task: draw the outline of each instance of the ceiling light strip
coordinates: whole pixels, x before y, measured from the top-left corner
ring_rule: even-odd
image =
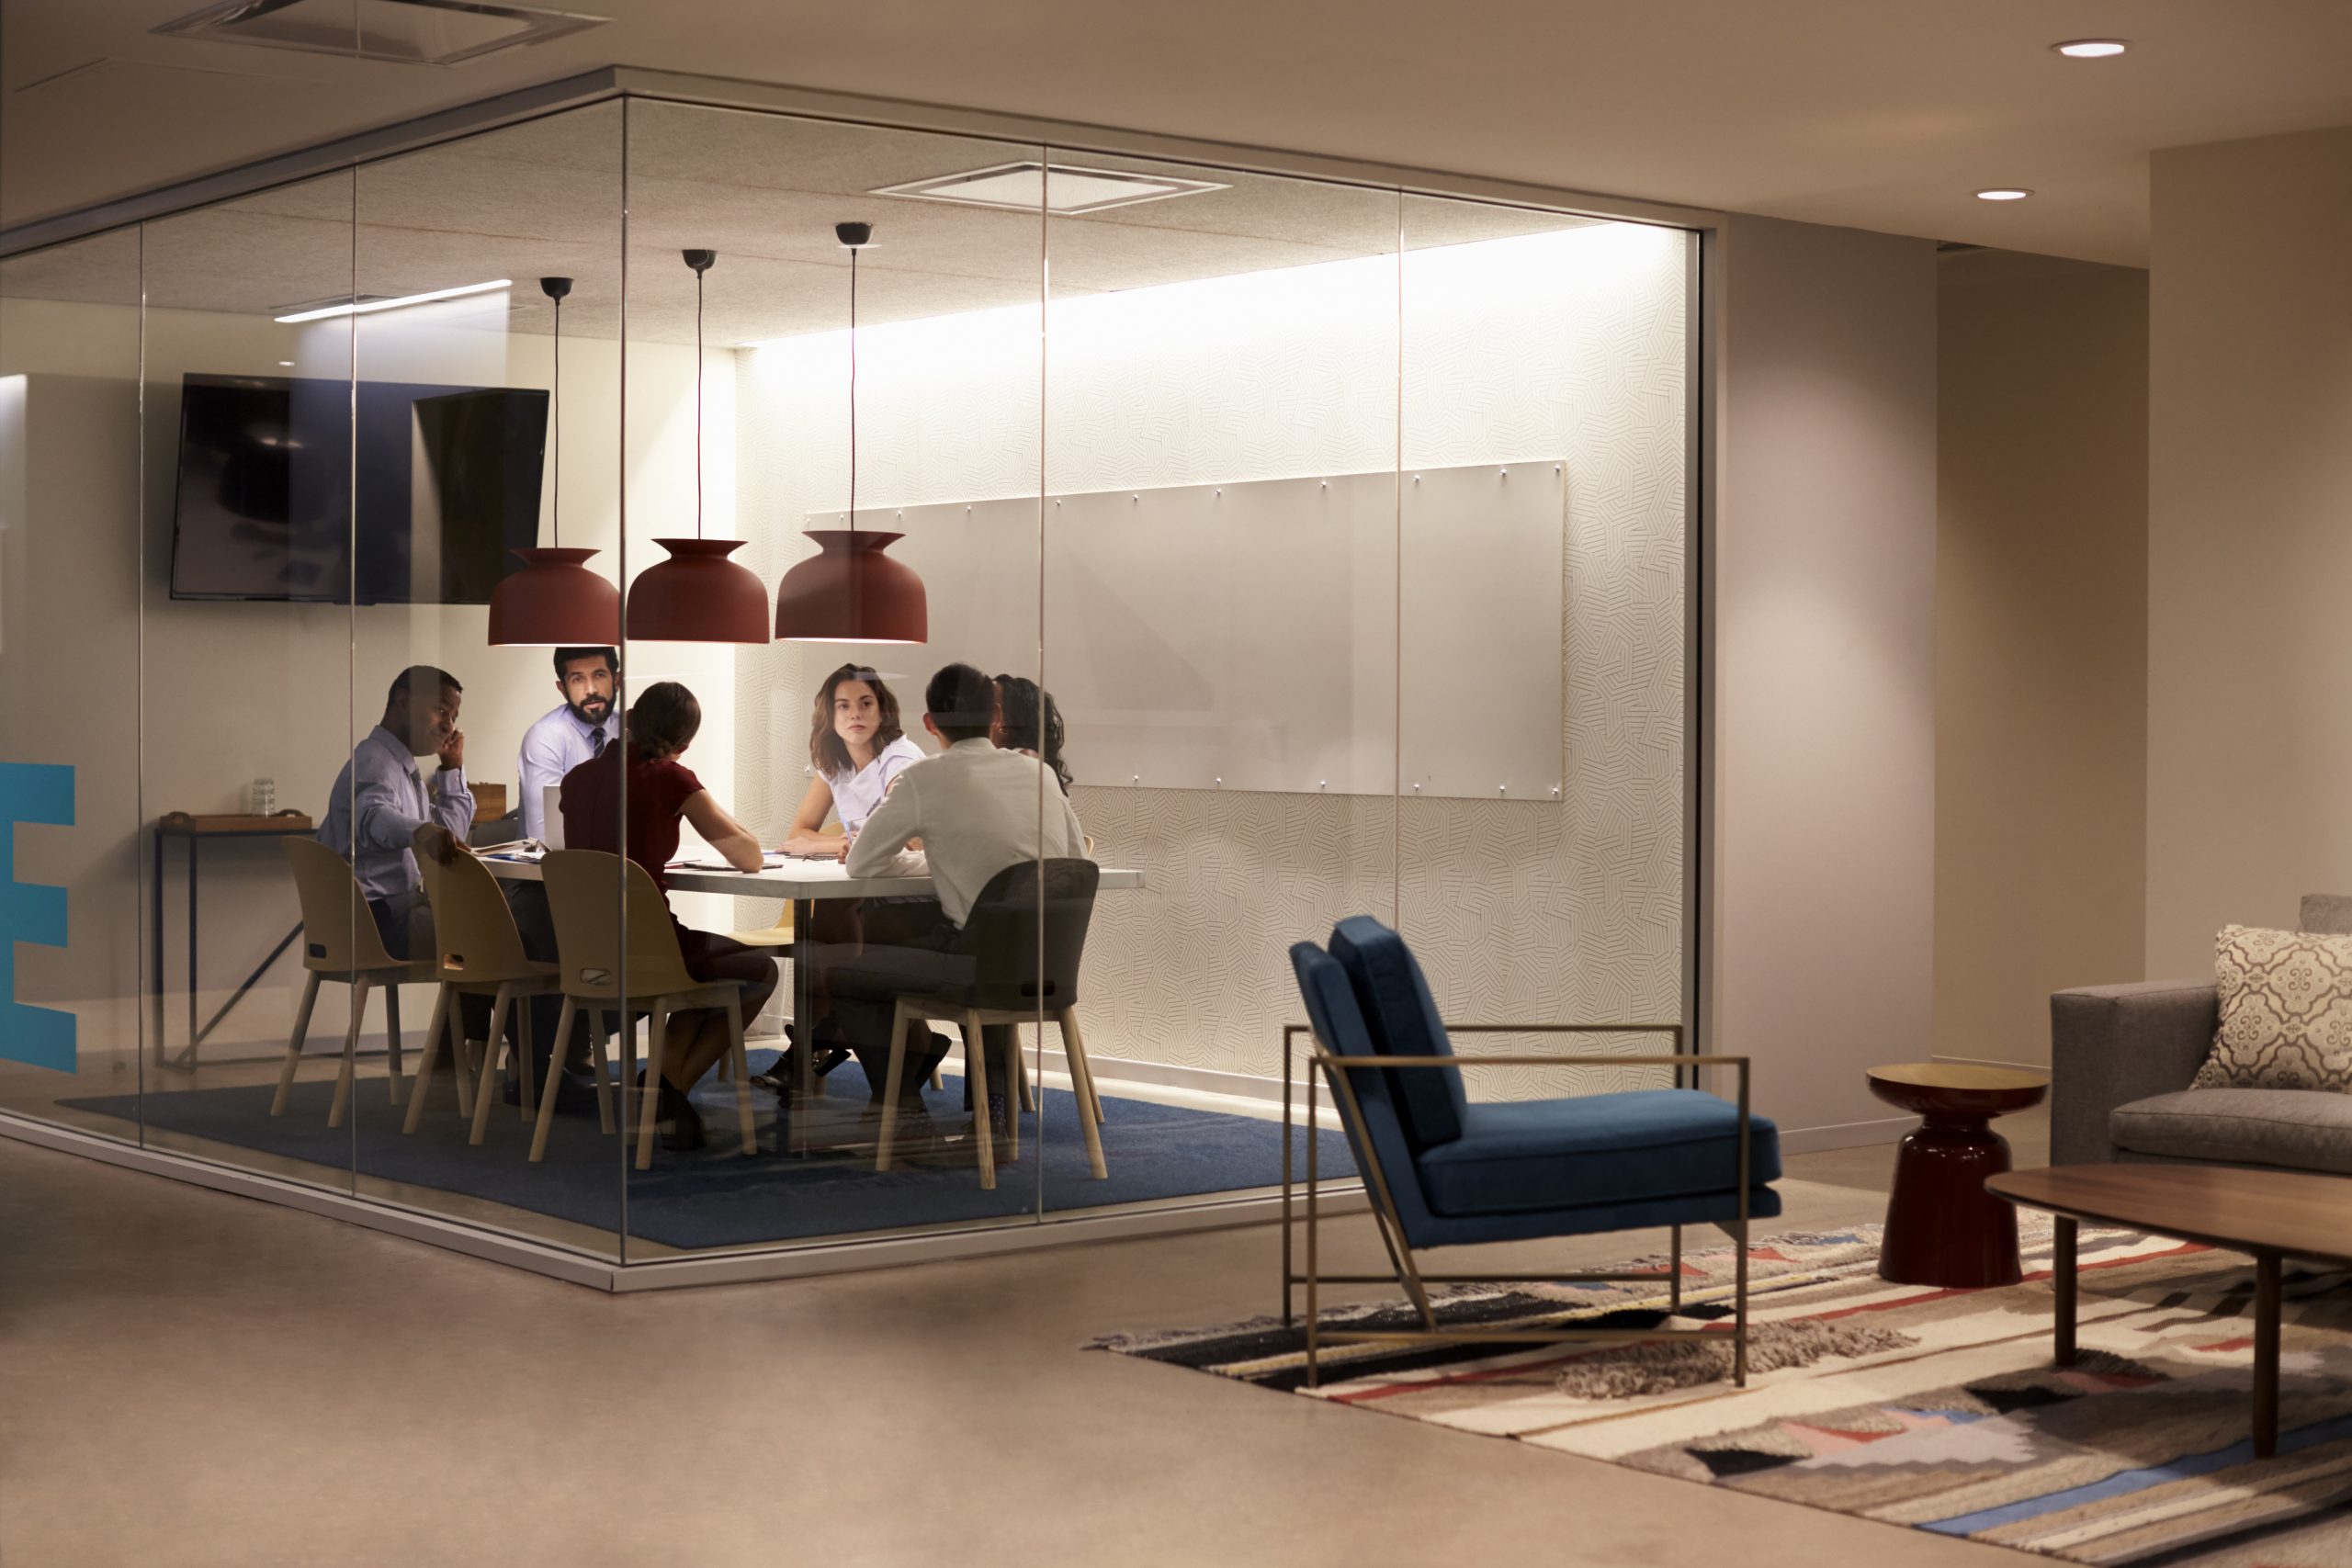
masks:
[[[512,279],[501,279],[392,298],[364,301],[348,301],[275,317],[276,321],[282,324],[291,324],[351,315],[372,313],[446,299],[475,295],[512,288]]]

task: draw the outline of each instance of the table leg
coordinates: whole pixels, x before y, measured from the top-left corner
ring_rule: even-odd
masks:
[[[816,1082],[810,983],[814,900],[802,899],[793,901],[794,948],[790,1038],[795,1064],[794,1104],[790,1112],[793,1151],[803,1156],[808,1152],[808,1127],[812,1111]]]
[[[187,840],[187,1005],[189,1043],[183,1058],[191,1069],[197,1065],[198,1019],[198,839],[192,833]]]
[[[151,1011],[154,1035],[152,1047],[152,1058],[158,1068],[165,1065],[164,1033],[164,836],[159,829],[153,829],[151,902]]]
[[[2078,1285],[2077,1257],[2077,1223],[2073,1217],[2058,1216],[2054,1223],[2052,1278],[2054,1301],[2054,1360],[2061,1367],[2072,1364],[2077,1358],[2076,1332]]]
[[[2280,1329],[2281,1256],[2274,1251],[2256,1254],[2256,1277],[2253,1400],[2253,1446],[2256,1458],[2272,1458],[2277,1452],[2278,1430],[2278,1369]]]

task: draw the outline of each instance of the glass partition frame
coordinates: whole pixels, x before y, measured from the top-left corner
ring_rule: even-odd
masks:
[[[1182,1163],[1210,1134],[1265,1121],[1281,1077],[1282,947],[1322,938],[1330,920],[1368,912],[1397,925],[1434,957],[1432,979],[1449,1015],[1690,1023],[1696,1000],[1698,248],[1685,231],[1408,189],[634,96],[557,113],[77,242],[132,258],[143,471],[135,579],[139,733],[129,739],[138,797],[130,879],[94,874],[68,892],[124,908],[143,1001],[117,1020],[122,997],[82,1015],[85,1033],[130,1034],[128,1118],[59,1108],[65,1095],[17,1093],[14,1067],[0,1066],[0,1109],[625,1265],[1198,1206],[1263,1195],[1266,1184],[1237,1178],[1153,1182],[1133,1173]],[[1041,960],[1017,1037],[1035,1111],[1009,1108],[1023,1144],[985,1205],[954,1184],[976,1182],[977,1113],[952,1102],[961,1055],[952,1055],[936,1113],[943,1174],[930,1196],[876,1207],[873,1134],[818,1123],[854,1122],[855,1061],[838,1070],[823,1100],[797,1111],[767,1099],[755,1109],[755,1152],[738,1163],[731,1085],[707,1079],[699,1092],[713,1155],[730,1156],[711,1185],[680,1184],[666,1150],[640,1172],[630,1138],[597,1145],[594,1213],[545,1212],[554,1177],[537,1168],[502,1173],[492,1195],[408,1179],[396,1154],[415,1147],[368,1024],[338,1134],[292,1153],[255,1089],[281,1066],[283,1032],[183,1086],[156,1059],[180,1048],[162,1024],[202,987],[171,990],[153,908],[186,889],[155,882],[166,840],[151,818],[187,804],[172,682],[202,664],[200,615],[171,597],[171,522],[181,359],[300,333],[295,375],[339,337],[353,442],[342,604],[297,606],[308,641],[273,663],[283,705],[269,718],[251,683],[226,700],[264,719],[288,785],[316,771],[295,730],[319,720],[346,756],[370,735],[390,664],[461,662],[492,672],[468,714],[496,712],[503,730],[525,716],[509,686],[526,686],[544,650],[490,649],[467,616],[365,604],[356,571],[369,502],[356,455],[362,389],[413,367],[420,381],[474,385],[421,313],[332,317],[324,327],[191,321],[216,281],[205,266],[175,264],[192,238],[308,224],[309,249],[267,248],[281,263],[269,306],[379,295],[458,254],[429,220],[554,207],[571,229],[509,221],[516,274],[507,325],[478,329],[502,386],[533,384],[540,271],[603,279],[565,318],[567,355],[609,356],[610,386],[581,395],[566,365],[565,434],[593,452],[579,421],[609,422],[612,450],[562,462],[567,529],[583,506],[611,519],[609,570],[625,586],[682,527],[679,258],[701,236],[722,260],[703,282],[722,314],[751,323],[764,311],[786,321],[756,337],[708,343],[700,392],[724,424],[712,532],[740,536],[770,599],[812,525],[904,527],[903,557],[928,569],[939,637],[922,649],[618,644],[617,706],[660,678],[728,694],[700,752],[747,827],[772,846],[790,831],[808,768],[810,694],[826,670],[843,660],[896,676],[910,722],[926,676],[948,658],[1076,694],[1063,712],[1077,782],[1069,794],[1100,863],[1142,885],[1102,895],[1087,952],[1086,1040],[1107,1111],[1100,1147],[1117,1180],[1098,1186]],[[1212,682],[1167,704],[1148,673],[1107,680],[1091,665],[1089,626],[1118,596],[1083,528],[1124,489],[1135,509],[1175,511],[1202,487],[1385,484],[1387,512],[1347,568],[1357,598],[1388,596],[1388,621],[1357,626],[1344,721],[1295,781],[1264,775],[1294,765],[1252,750],[1247,725],[1216,730],[1250,788],[1205,761],[1157,786],[1142,772],[1242,699]],[[1445,708],[1421,677],[1461,639],[1438,611],[1417,612],[1412,486],[1417,469],[1554,458],[1570,498],[1562,552],[1563,662],[1601,674],[1568,673],[1561,704],[1559,798],[1431,799]],[[1555,363],[1446,363],[1458,324],[1434,252],[1581,229],[1648,236],[1654,272],[1612,299],[1546,327]],[[1600,562],[1623,570],[1646,616],[1639,646],[1577,609],[1578,562],[1624,542],[1577,534],[1576,491],[1595,485],[1639,515],[1643,559]],[[1313,322],[1309,305],[1330,306],[1340,277],[1257,322],[1254,341],[1185,288],[1307,266],[1383,269],[1349,323]],[[814,231],[825,215],[876,225],[876,247],[860,254],[863,452],[832,454],[813,418],[819,405],[847,404],[845,254]],[[1583,404],[1538,446],[1442,438],[1430,413],[1572,390]],[[1057,164],[1195,188],[1131,206],[1057,209]],[[1035,196],[994,210],[938,201],[919,179],[1024,164]],[[344,1016],[331,1001],[292,1077],[296,1108],[334,1094]],[[978,557],[945,541],[943,514],[1026,510],[1025,530]],[[688,924],[719,931],[773,921],[775,901],[687,895]],[[1164,591],[1157,615],[1210,614],[1148,550],[1125,567],[1129,592]],[[1157,430],[1117,425],[1087,399],[1094,387],[1170,393]],[[158,1120],[150,1097],[216,1089],[254,1100],[199,1120],[206,1132]],[[816,1005],[795,964],[763,1018],[747,1021],[759,1050],[785,1043],[775,1031]],[[1154,344],[1150,332],[1227,332],[1238,349],[1220,384],[1182,367],[1202,342]],[[669,1221],[682,1191],[715,1194],[703,1207],[767,1203],[769,1219]],[[295,962],[267,962],[227,1017],[277,996],[290,1012]],[[1502,1093],[1585,1092],[1618,1081],[1605,1070],[1518,1077]],[[1611,748],[1672,754],[1634,806]],[[546,150],[592,123],[612,163],[572,168]],[[1504,680],[1464,710],[1542,706],[1544,682]],[[1260,206],[1257,231],[1188,217],[1224,194]],[[1303,458],[1283,438],[1340,425],[1350,452]],[[1043,769],[1032,858],[1040,871],[1059,782]],[[1194,645],[1172,644],[1159,680],[1208,681]],[[1553,985],[1523,946],[1523,932],[1571,954]],[[1486,886],[1464,886],[1464,854],[1500,854]],[[328,711],[293,694],[331,672],[338,688]],[[1340,758],[1344,801],[1286,798],[1330,792],[1320,758]],[[0,262],[0,308],[25,306],[8,285],[28,257]],[[1031,271],[1016,278],[1003,260],[1025,224]],[[1317,332],[1366,361],[1343,379]],[[316,209],[341,191],[340,251]],[[1314,671],[1272,652],[1278,675],[1310,688]],[[1090,344],[1086,307],[1124,320]],[[1227,432],[1205,388],[1245,410]],[[242,931],[224,939],[221,963],[243,973]],[[1609,788],[1579,800],[1578,763]],[[503,1122],[489,1141],[503,1162],[515,1138]],[[1303,843],[1321,870],[1283,863]]]

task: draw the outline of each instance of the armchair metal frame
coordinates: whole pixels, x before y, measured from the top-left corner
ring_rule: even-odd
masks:
[[[1398,1282],[1423,1320],[1421,1330],[1328,1330],[1318,1324],[1319,1284],[1385,1283],[1391,1276],[1324,1274],[1318,1270],[1319,1183],[1317,1155],[1319,1107],[1311,1085],[1306,1099],[1306,1270],[1295,1271],[1292,1149],[1294,1060],[1298,1034],[1308,1034],[1315,1047],[1307,1058],[1315,1067],[1339,1069],[1330,1075],[1342,1112],[1358,1129],[1366,1129],[1350,1074],[1362,1069],[1572,1065],[1654,1066],[1674,1067],[1676,1087],[1682,1087],[1686,1067],[1695,1087],[1700,1068],[1730,1067],[1737,1076],[1737,1215],[1717,1224],[1735,1243],[1733,1382],[1746,1387],[1748,1316],[1748,1252],[1751,1189],[1750,1061],[1745,1056],[1685,1054],[1681,1023],[1500,1023],[1447,1025],[1448,1033],[1668,1034],[1673,1043],[1672,1054],[1634,1055],[1596,1053],[1465,1056],[1340,1055],[1306,1023],[1283,1027],[1283,1324],[1294,1323],[1293,1286],[1306,1285],[1307,1387],[1319,1386],[1318,1353],[1321,1343],[1465,1342],[1531,1345],[1682,1338],[1722,1339],[1716,1329],[1574,1329],[1505,1331],[1441,1330],[1426,1288],[1429,1283],[1598,1283],[1658,1280],[1658,1272],[1424,1274],[1417,1265],[1368,1129],[1356,1140],[1368,1168],[1363,1174],[1373,1213]],[[1669,1313],[1683,1307],[1682,1224],[1670,1226]]]

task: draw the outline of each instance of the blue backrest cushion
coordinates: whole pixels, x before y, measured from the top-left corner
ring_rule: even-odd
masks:
[[[1333,930],[1329,953],[1344,968],[1354,989],[1375,1047],[1380,1055],[1410,1056],[1452,1055],[1451,1046],[1422,971],[1400,935],[1371,917],[1357,916],[1341,920]],[[1458,1068],[1395,1068],[1389,1074],[1408,1142],[1416,1151],[1455,1141],[1462,1134],[1466,1100]]]
[[[1408,1235],[1418,1235],[1429,1215],[1414,1163],[1386,1082],[1390,1073],[1359,1070],[1348,1075],[1363,1123],[1361,1129],[1342,1115],[1342,1122],[1359,1169],[1370,1175],[1374,1164],[1366,1158],[1366,1136]],[[1357,1002],[1353,985],[1343,968],[1314,942],[1299,942],[1289,952],[1316,1037],[1340,1056],[1366,1056],[1374,1054],[1371,1035]],[[1334,1084],[1336,1103],[1346,1105]],[[1331,1069],[1326,1076],[1336,1077],[1340,1069]]]

